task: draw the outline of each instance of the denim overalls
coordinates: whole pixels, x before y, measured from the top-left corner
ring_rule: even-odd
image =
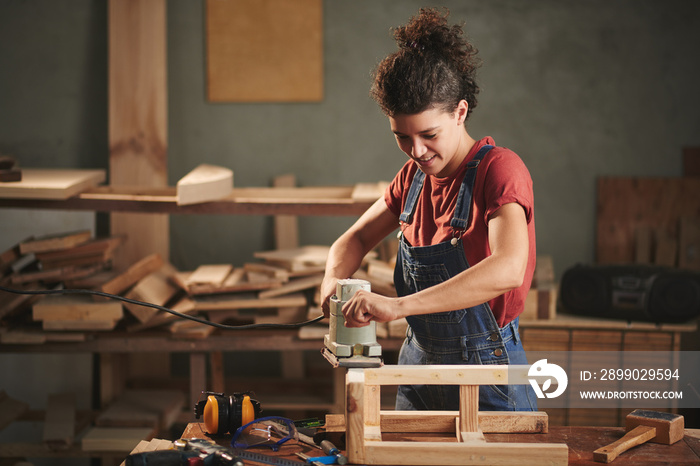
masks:
[[[400,351],[398,364],[527,364],[526,356],[520,343],[517,318],[500,329],[487,302],[468,309],[406,317],[409,324],[406,339]],[[403,296],[417,292],[447,280],[468,268],[460,235],[467,227],[472,200],[472,192],[478,164],[493,146],[487,145],[482,147],[470,162],[461,185],[451,225],[455,231],[454,240],[428,246],[412,247],[401,234],[394,278],[398,295]],[[396,403],[396,410],[459,410],[459,390],[457,386],[421,385],[399,386]],[[480,386],[479,409],[483,411],[510,410],[536,410],[536,398],[530,385],[506,385],[502,386]],[[425,176],[419,169],[412,182],[404,209],[400,217],[401,222],[411,223],[413,213]]]

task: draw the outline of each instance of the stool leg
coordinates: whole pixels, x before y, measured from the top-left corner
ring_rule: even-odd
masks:
[[[483,434],[479,428],[478,423],[479,401],[479,385],[460,385],[460,397],[459,416],[457,420],[456,432],[458,440],[462,442],[471,441],[484,441]]]

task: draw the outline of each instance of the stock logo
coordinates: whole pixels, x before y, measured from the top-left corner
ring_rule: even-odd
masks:
[[[534,363],[528,371],[529,381],[535,392],[538,398],[555,398],[561,395],[565,390],[568,384],[568,378],[566,373],[559,365],[547,362],[547,359],[541,359]],[[552,385],[552,381],[556,382],[557,386],[554,391],[548,392]],[[546,378],[540,387],[538,379]]]

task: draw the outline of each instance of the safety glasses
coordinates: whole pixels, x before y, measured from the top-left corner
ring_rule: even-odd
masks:
[[[234,434],[231,441],[231,447],[236,448],[267,447],[275,451],[279,449],[281,445],[293,438],[297,438],[297,432],[293,421],[288,418],[273,416],[259,418],[238,428]]]

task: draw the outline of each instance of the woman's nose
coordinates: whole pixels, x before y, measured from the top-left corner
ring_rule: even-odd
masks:
[[[422,157],[427,151],[427,150],[426,146],[419,141],[414,141],[412,145],[411,153],[413,157],[418,158]]]

